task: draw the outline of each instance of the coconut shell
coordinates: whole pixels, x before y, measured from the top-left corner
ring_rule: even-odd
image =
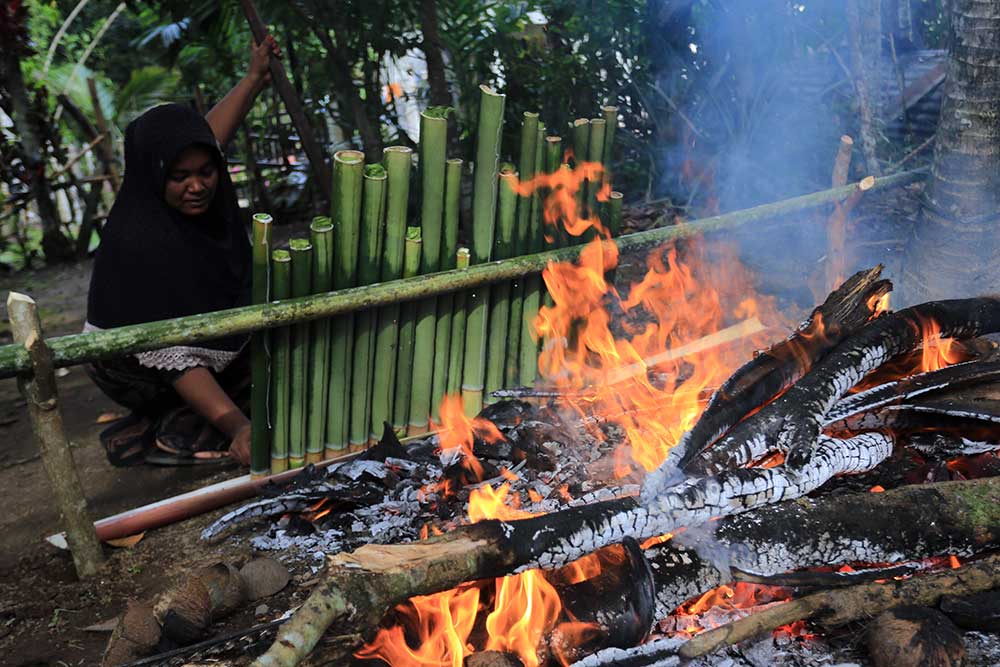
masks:
[[[289,583],[290,575],[286,567],[276,560],[271,558],[260,558],[249,561],[239,572],[245,584],[248,598],[253,601],[273,595],[283,589]]]
[[[248,600],[247,589],[244,579],[235,566],[223,563],[216,564],[196,571],[195,576],[199,578],[205,586],[210,596],[210,603],[211,619],[216,620],[233,612],[244,604]]]
[[[959,667],[964,664],[966,652],[961,632],[949,618],[937,610],[924,607],[907,606],[886,611],[876,618],[869,627],[867,634],[869,653],[875,667]]]
[[[125,611],[112,634],[102,659],[102,667],[111,667],[135,661],[152,653],[160,640],[161,629],[151,606],[145,603],[129,600]]]
[[[975,594],[962,596],[947,595],[942,597],[940,604],[941,610],[959,626],[965,629],[987,632],[1000,632],[1000,589]]]

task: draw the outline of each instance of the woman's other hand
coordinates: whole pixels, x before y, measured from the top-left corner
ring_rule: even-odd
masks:
[[[271,81],[271,76],[269,66],[272,55],[277,58],[281,58],[281,51],[276,41],[273,36],[267,35],[264,39],[262,44],[257,44],[255,40],[251,46],[251,53],[247,76],[255,83],[266,85]]]
[[[250,462],[251,444],[251,427],[249,424],[237,432],[230,445],[228,452],[229,456],[237,461],[244,466],[249,466]]]

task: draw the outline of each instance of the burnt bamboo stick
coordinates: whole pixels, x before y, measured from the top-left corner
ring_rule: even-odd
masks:
[[[296,92],[286,75],[283,65],[279,59],[272,57],[268,60],[274,86],[280,95],[301,139],[302,144],[310,163],[310,167],[320,191],[326,201],[331,201],[331,180],[323,152],[317,140]],[[260,45],[268,34],[268,29],[260,17],[252,0],[239,0],[256,42]]]

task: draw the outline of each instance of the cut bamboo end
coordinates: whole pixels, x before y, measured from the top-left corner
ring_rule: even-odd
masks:
[[[463,386],[461,393],[462,395],[463,409],[465,415],[470,418],[477,416],[482,409],[483,405],[483,388],[474,389],[470,389]]]
[[[861,180],[858,184],[858,189],[863,192],[869,190],[873,188],[875,184],[875,176],[867,176]]]
[[[347,165],[362,163],[364,161],[365,157],[364,153],[360,151],[351,149],[344,149],[346,150],[337,151],[334,155],[334,161]]]

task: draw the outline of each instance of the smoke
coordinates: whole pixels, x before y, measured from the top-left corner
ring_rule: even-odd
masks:
[[[678,203],[688,203],[687,218],[741,209],[829,188],[834,159],[841,134],[857,136],[854,91],[849,64],[844,3],[833,0],[790,2],[775,0],[743,0],[739,2],[665,2],[672,7],[672,24],[687,23],[687,44],[675,44],[655,80],[663,98],[677,106],[672,118],[673,140],[662,152],[659,189]],[[763,284],[764,289],[801,287],[802,268],[819,269],[827,248],[824,214],[808,213],[777,225],[743,227],[725,232],[740,243],[742,259],[762,277],[773,273],[775,285]],[[851,180],[865,176],[864,160],[857,140]],[[814,290],[800,289],[788,296],[811,303]],[[678,20],[679,3],[687,8],[685,21]],[[889,62],[882,64],[890,80]]]

